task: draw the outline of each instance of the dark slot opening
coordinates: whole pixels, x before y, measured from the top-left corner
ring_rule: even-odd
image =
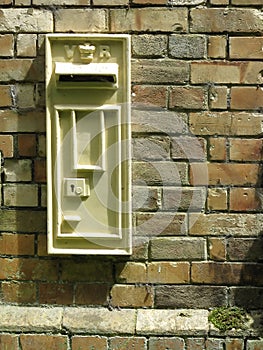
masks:
[[[72,74],[70,75],[64,74],[66,75],[60,75],[59,77],[59,81],[62,82],[90,82],[109,83],[115,83],[115,76],[111,75],[83,75],[75,74],[77,75]]]

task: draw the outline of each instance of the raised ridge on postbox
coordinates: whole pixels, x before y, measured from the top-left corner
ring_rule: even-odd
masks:
[[[55,68],[56,84],[57,88],[83,88],[106,89],[118,89],[118,63],[99,63],[79,64],[68,62],[55,62]]]

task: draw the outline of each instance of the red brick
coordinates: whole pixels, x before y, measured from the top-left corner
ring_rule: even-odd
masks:
[[[149,349],[152,350],[165,350],[169,349],[184,350],[184,340],[181,338],[174,337],[170,338],[155,338],[153,337],[149,339]]]
[[[189,87],[174,87],[170,90],[169,107],[169,108],[190,109],[196,109],[198,110],[207,109],[208,98],[207,93],[207,89],[202,87],[191,87],[187,86]]]
[[[230,106],[232,109],[239,110],[258,110],[263,107],[263,88],[258,87],[232,87],[231,90],[231,102]]]
[[[192,163],[191,166],[190,180],[191,184],[196,185],[235,185],[239,186],[256,185],[258,181],[259,171],[259,165],[255,164],[251,164],[221,163]],[[208,179],[205,177],[208,171]]]
[[[153,5],[167,5],[167,0],[132,0],[132,3],[135,4]]]
[[[230,160],[235,161],[259,161],[263,159],[263,151],[262,153],[263,140],[261,139],[253,138],[255,139],[242,139],[236,138],[238,139],[230,139]]]
[[[261,201],[259,195],[258,197],[257,189],[253,188],[231,188],[230,191],[230,210],[237,211],[251,211],[260,210],[262,206],[261,205]]]
[[[36,303],[37,299],[36,294],[37,296],[37,292],[35,283],[31,282],[2,282],[2,297],[4,302],[10,303],[29,303],[33,304]]]
[[[39,303],[44,304],[52,304],[71,305],[73,302],[73,285],[69,284],[60,284],[44,283],[40,283],[39,286]]]
[[[18,151],[20,156],[25,156],[32,157],[36,155],[36,135],[34,134],[21,134],[19,135],[18,136]]]
[[[109,285],[107,284],[88,284],[84,283],[82,284],[77,284],[75,294],[75,303],[79,305],[106,305],[108,301],[109,297]]]
[[[167,88],[163,86],[156,86],[138,85],[134,85],[132,88],[132,102],[136,104],[144,106],[144,105],[151,106],[166,107],[167,93]]]
[[[22,334],[20,335],[21,349],[24,350],[56,350],[67,350],[68,348],[68,340],[67,336],[61,335],[37,335]]]
[[[29,235],[25,234],[2,233],[0,236],[0,254],[3,255],[34,255],[34,242],[35,236],[32,234]]]
[[[18,341],[18,337],[17,335],[5,334],[0,334],[0,349],[3,350],[18,350],[19,348]]]
[[[37,246],[37,255],[40,256],[48,256],[47,249],[47,238],[46,234],[40,234],[38,235]]]
[[[46,182],[46,160],[44,159],[38,159],[34,161],[34,181],[44,183]]]
[[[244,348],[244,341],[241,339],[226,339],[225,344],[225,350],[243,350]]]
[[[194,262],[192,264],[192,275],[191,273],[193,283],[209,284],[220,285],[251,285],[258,286],[262,285],[263,279],[262,273],[262,269],[260,265],[251,264],[231,263],[209,262],[202,263]]]
[[[72,350],[90,350],[94,349],[102,350],[106,350],[108,349],[107,344],[107,338],[103,337],[95,336],[73,336],[72,339]]]
[[[8,107],[12,106],[13,102],[12,101],[11,92],[12,86],[10,85],[0,85],[0,107]]]
[[[30,258],[1,258],[0,260],[1,264],[0,279],[29,280],[56,280],[58,277],[58,262],[50,260],[41,260]]]
[[[146,350],[146,339],[141,337],[115,337],[110,339],[110,349],[113,350],[135,350],[133,349],[140,350]]]
[[[11,135],[0,135],[0,148],[3,153],[3,156],[6,158],[12,158],[13,156],[13,136]]]

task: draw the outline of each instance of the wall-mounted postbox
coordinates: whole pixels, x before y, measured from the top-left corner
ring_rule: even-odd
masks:
[[[61,35],[51,34],[46,36],[46,93],[47,115],[47,170],[48,192],[48,252],[58,254],[131,254],[131,190],[130,157],[130,110],[129,106],[130,86],[130,41],[128,35],[70,34]]]

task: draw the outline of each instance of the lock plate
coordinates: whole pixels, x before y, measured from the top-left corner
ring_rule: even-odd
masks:
[[[64,179],[65,189],[65,196],[70,197],[85,197],[89,196],[89,188],[88,179],[82,178],[66,178]]]

